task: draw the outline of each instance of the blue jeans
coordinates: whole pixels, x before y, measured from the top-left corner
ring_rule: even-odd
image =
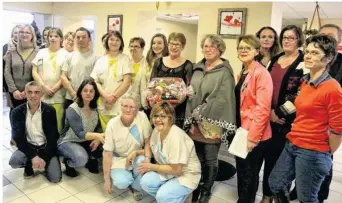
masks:
[[[297,192],[299,201],[307,203],[318,203],[318,192],[323,181],[326,175],[328,175],[332,165],[331,154],[327,152],[322,152],[300,148],[287,141],[284,149],[269,177],[269,183],[271,191],[275,194],[283,193],[287,194],[287,188],[295,178],[296,180]]]
[[[139,166],[139,165],[145,158],[145,156],[141,155],[136,157],[132,166],[133,168],[133,170],[121,169],[111,169],[111,178],[114,186],[115,186],[119,189],[125,189],[129,187],[130,186],[135,189],[135,190],[140,191],[142,190],[140,184],[140,182],[142,175],[138,173],[136,171]]]
[[[184,203],[187,197],[187,196],[194,190],[187,187],[180,185],[179,181],[175,178],[168,180],[162,181],[160,178],[159,174],[155,172],[149,172],[145,174],[144,174],[140,182],[142,189],[154,197],[155,197],[158,203]]]
[[[60,155],[64,157],[66,162],[69,166],[73,168],[77,168],[82,167],[86,165],[89,159],[89,157],[99,158],[102,154],[101,149],[101,145],[94,151],[92,153],[89,146],[91,142],[90,141],[86,141],[81,143],[71,142],[65,142],[59,145],[58,146],[58,151]]]
[[[57,183],[61,181],[62,175],[60,162],[58,156],[54,156],[49,160],[44,160],[46,163],[45,170],[47,179],[51,182],[53,183]],[[28,161],[27,157],[26,156],[22,151],[18,150],[16,150],[12,155],[10,159],[9,164],[13,168],[24,168],[26,165]],[[39,152],[38,155],[39,157]]]

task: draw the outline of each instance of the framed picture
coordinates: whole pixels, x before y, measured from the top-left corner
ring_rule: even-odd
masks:
[[[246,22],[246,18],[247,8],[222,8],[224,9],[219,9],[218,16],[218,23],[217,34],[221,36],[223,38],[227,38],[234,39],[241,35],[245,35]]]
[[[122,27],[123,19],[123,15],[108,15],[107,24],[107,30],[108,32],[115,31],[119,31],[122,35]]]

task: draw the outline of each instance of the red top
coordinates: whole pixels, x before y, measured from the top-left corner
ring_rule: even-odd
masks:
[[[277,63],[274,63],[272,70],[270,73],[272,78],[273,84],[273,88],[272,105],[272,109],[274,109],[277,107],[279,94],[282,82],[284,76],[287,71],[288,67],[284,68],[280,67],[282,66],[276,62]]]
[[[301,148],[324,152],[330,152],[329,143],[329,131],[331,131],[335,134],[342,135],[342,90],[338,82],[333,79],[328,79],[318,84],[307,84],[307,82],[303,82],[300,88],[300,92],[295,101],[296,111],[296,118],[293,122],[291,132],[287,134],[287,137],[291,143]]]

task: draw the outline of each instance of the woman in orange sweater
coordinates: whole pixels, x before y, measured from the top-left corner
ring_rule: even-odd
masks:
[[[296,178],[297,193],[299,201],[317,203],[318,201],[317,194],[324,178],[329,172],[332,163],[331,158],[331,154],[335,152],[341,143],[342,133],[342,90],[338,82],[331,77],[327,71],[332,63],[337,53],[336,44],[336,40],[329,36],[323,35],[318,35],[308,38],[306,44],[307,45],[304,56],[305,66],[310,70],[310,74],[305,75],[297,97],[295,101],[296,111],[296,118],[293,122],[291,132],[287,134],[287,142],[283,151],[269,177],[269,183],[271,190],[275,195],[276,202],[290,202],[284,190]]]

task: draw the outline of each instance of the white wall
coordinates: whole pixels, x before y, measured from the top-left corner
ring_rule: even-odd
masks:
[[[157,28],[161,28],[162,29],[162,33],[168,38],[169,35],[173,32],[179,32],[184,34],[187,40],[186,45],[182,53],[182,56],[187,59],[194,63],[198,62],[196,60],[196,52],[193,51],[196,50],[197,43],[197,39],[198,25],[184,23],[180,22],[172,21],[157,19]]]

